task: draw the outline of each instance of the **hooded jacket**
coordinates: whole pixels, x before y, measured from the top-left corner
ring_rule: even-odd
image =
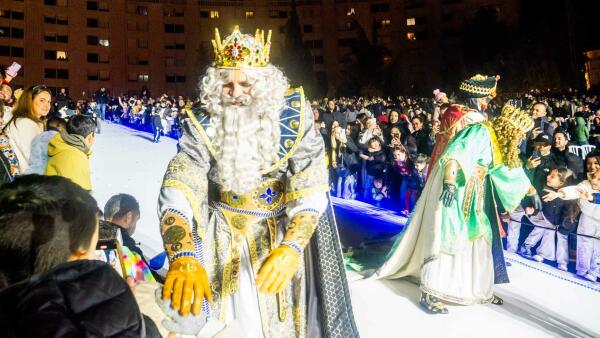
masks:
[[[63,132],[54,136],[50,141],[48,145],[48,154],[49,158],[45,173],[47,175],[56,175],[71,179],[75,183],[79,184],[82,188],[88,191],[92,191],[90,168],[89,157],[91,153],[83,137],[78,135],[70,134]]]
[[[587,142],[589,138],[589,130],[585,121],[584,117],[580,116],[576,117],[576,124],[575,141],[580,143]]]
[[[4,337],[147,337],[143,316],[129,287],[110,265],[100,261],[90,260],[81,260],[62,264],[44,274],[34,276],[29,279],[6,288],[0,292],[0,325]]]

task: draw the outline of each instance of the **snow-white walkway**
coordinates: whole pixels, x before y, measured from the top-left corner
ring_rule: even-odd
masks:
[[[506,259],[513,264],[508,269],[511,283],[497,287],[497,293],[506,300],[504,306],[450,306],[450,314],[434,316],[425,314],[418,306],[418,288],[407,281],[354,280],[350,283],[355,317],[362,337],[371,338],[398,337],[589,337],[600,337],[600,287],[545,265],[508,254]],[[161,181],[168,162],[176,151],[176,141],[164,137],[158,145],[151,142],[151,135],[108,123],[102,125],[102,134],[98,135],[92,160],[92,171],[93,193],[101,206],[114,194],[123,192],[133,194],[140,202],[142,214],[134,238],[141,243],[146,255],[152,256],[162,250],[156,206]]]

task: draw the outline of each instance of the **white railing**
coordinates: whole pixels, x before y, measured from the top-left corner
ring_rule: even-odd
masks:
[[[568,147],[569,151],[570,152],[574,154],[575,154],[583,159],[585,159],[588,154],[596,148],[596,146],[592,145],[583,145],[581,146],[573,145]]]

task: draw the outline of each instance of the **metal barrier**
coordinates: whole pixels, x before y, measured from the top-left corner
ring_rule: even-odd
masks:
[[[556,228],[552,228],[536,225],[528,222],[524,222],[517,220],[511,219],[509,220],[518,223],[522,225],[526,225],[531,227],[544,229],[549,230],[558,231],[558,225]],[[590,236],[592,235],[579,234],[570,232],[567,236],[569,236],[573,235],[577,237],[582,237],[589,238],[597,240],[600,240],[600,237]]]

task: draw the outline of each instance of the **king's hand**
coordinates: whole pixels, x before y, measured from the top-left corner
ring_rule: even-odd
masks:
[[[165,301],[171,298],[171,305],[173,309],[178,310],[182,316],[186,316],[190,314],[190,310],[195,316],[199,315],[202,308],[203,299],[205,298],[212,303],[212,295],[206,271],[198,261],[193,257],[182,257],[177,259],[171,264],[164,284],[162,297]]]
[[[300,255],[297,251],[286,245],[280,245],[271,252],[269,256],[265,261],[258,273],[256,280],[258,290],[262,293],[278,293],[286,287],[298,269],[300,259]]]

